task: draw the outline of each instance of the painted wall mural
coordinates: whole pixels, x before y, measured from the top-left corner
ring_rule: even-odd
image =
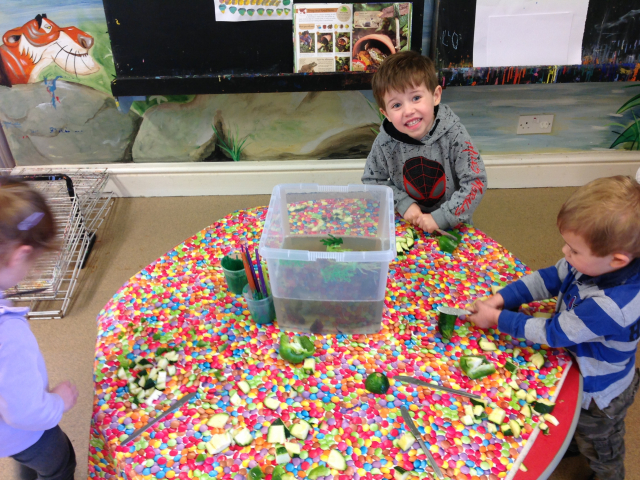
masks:
[[[115,74],[102,2],[96,0],[39,0],[4,0],[0,16],[0,79],[0,120],[17,165],[38,165],[129,162],[184,162],[279,159],[365,158],[371,148],[380,120],[371,92],[326,92],[214,95],[150,96],[134,102],[130,110],[119,108],[110,91],[110,81]],[[522,72],[506,72],[499,80],[481,88],[446,87],[443,98],[461,118],[483,154],[544,153],[616,148],[639,148],[634,112],[640,101],[621,83],[598,83],[593,76],[578,84],[554,84],[551,73],[533,70],[525,74],[545,81],[511,87],[514,76],[523,77]],[[556,117],[552,135],[515,136],[518,114],[554,113]],[[467,70],[456,73],[468,83]]]

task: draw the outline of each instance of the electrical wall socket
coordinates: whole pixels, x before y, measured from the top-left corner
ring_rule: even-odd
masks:
[[[517,130],[517,134],[542,134],[551,133],[554,119],[554,115],[521,115],[519,119]]]

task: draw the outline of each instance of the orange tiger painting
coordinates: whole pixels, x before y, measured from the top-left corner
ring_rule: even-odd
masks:
[[[22,26],[8,31],[2,37],[3,43],[0,47],[0,84],[8,86],[35,82],[40,72],[53,62],[67,72],[76,76],[87,75],[97,72],[100,68],[89,54],[94,42],[93,36],[73,26],[61,28],[44,15],[39,15]]]

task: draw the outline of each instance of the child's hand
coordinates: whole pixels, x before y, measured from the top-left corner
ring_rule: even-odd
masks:
[[[483,329],[493,328],[497,326],[501,307],[504,303],[500,295],[500,300],[496,299],[497,295],[486,301],[478,300],[471,306],[472,315],[468,316],[467,319],[477,326]]]
[[[57,394],[63,399],[64,405],[64,412],[68,411],[74,407],[76,403],[78,395],[78,390],[74,384],[67,380],[59,384],[49,392]]]
[[[422,213],[420,208],[417,203],[413,203],[405,212],[403,216],[405,220],[413,225],[416,225],[416,221]]]
[[[431,233],[440,227],[437,224],[430,213],[426,213],[420,215],[415,223],[416,226],[429,233]]]

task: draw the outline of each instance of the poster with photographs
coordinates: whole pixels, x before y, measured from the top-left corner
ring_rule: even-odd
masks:
[[[353,44],[352,71],[360,71],[375,72],[386,57],[398,52],[410,49],[409,44],[411,36],[411,23],[412,7],[411,3],[361,3],[353,5],[354,9],[352,42]]]
[[[352,4],[294,4],[294,60],[295,72],[302,73],[350,71],[351,65],[352,23],[353,13]]]
[[[292,0],[214,0],[216,21],[238,22],[264,20],[283,20],[292,19]]]

